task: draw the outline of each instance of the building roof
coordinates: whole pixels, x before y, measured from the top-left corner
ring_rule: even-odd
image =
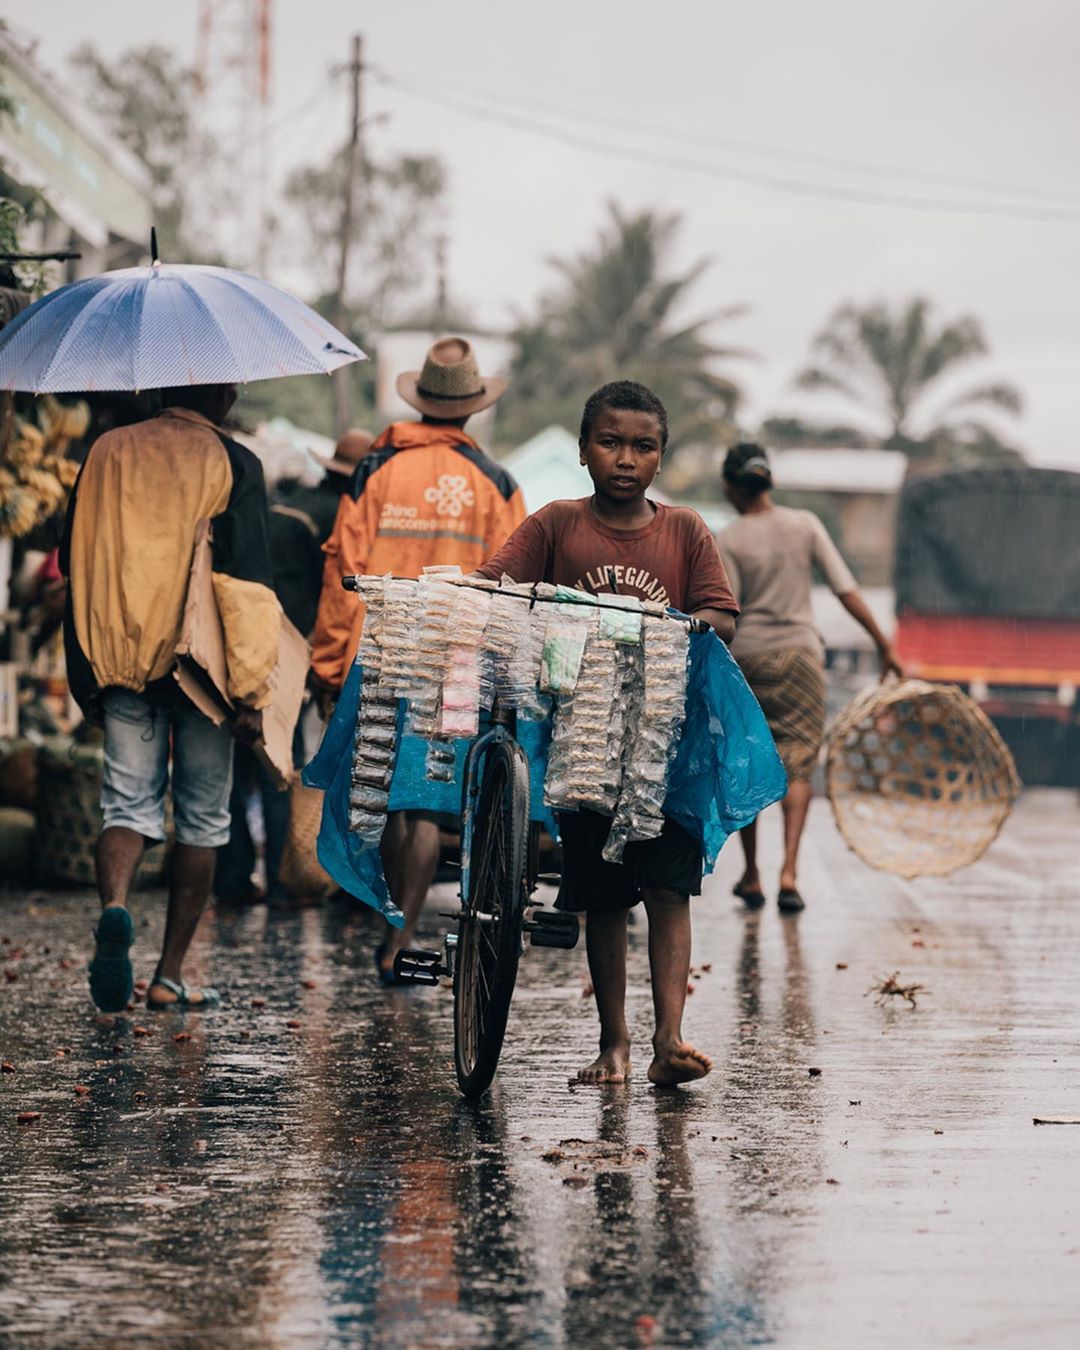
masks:
[[[151,223],[150,174],[129,150],[100,126],[88,110],[43,72],[6,32],[0,31],[0,59],[3,65],[3,93],[13,102],[14,112],[0,124],[0,149],[7,171],[20,183],[40,190],[56,214],[92,246],[102,247],[111,233],[133,242],[147,242]]]
[[[777,450],[770,454],[775,487],[787,491],[815,491],[849,493],[864,493],[890,495],[899,492],[906,474],[907,458],[901,451],[866,449],[796,449]]]

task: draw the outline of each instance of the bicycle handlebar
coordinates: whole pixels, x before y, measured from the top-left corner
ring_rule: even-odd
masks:
[[[439,577],[448,584],[480,590],[492,594],[502,594],[534,604],[540,601],[548,603],[571,604],[627,612],[624,606],[605,604],[599,599],[576,599],[572,597],[542,597],[536,594],[536,583],[530,593],[502,590],[490,584],[480,584],[465,578]],[[691,632],[704,633],[712,631],[712,626],[705,621],[689,616],[677,616],[664,613],[656,616],[687,624]],[[342,588],[351,592],[359,592],[361,581],[365,579],[362,575],[350,574],[342,576]],[[392,580],[417,580],[417,578],[407,578],[391,577]]]

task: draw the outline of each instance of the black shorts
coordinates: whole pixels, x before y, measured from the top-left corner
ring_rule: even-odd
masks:
[[[629,909],[640,901],[642,888],[662,888],[690,895],[700,895],[704,863],[698,841],[683,827],[667,817],[660,837],[626,844],[622,864],[607,863],[601,856],[611,825],[611,818],[586,809],[558,815],[563,855],[562,881],[555,908],[572,911]]]

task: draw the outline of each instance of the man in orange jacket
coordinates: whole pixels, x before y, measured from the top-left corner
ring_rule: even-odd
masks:
[[[420,412],[422,421],[391,423],[358,464],[350,490],[343,495],[332,532],[324,548],[326,559],[312,652],[312,684],[329,699],[339,694],[359,646],[364,610],[355,594],[342,590],[341,576],[366,573],[416,577],[428,566],[457,564],[468,574],[500,547],[526,515],[521,492],[512,478],[463,431],[469,417],[494,403],[506,389],[505,380],[481,376],[470,344],[462,338],[446,338],[432,345],[421,371],[405,372],[396,380],[399,396]],[[393,963],[397,951],[411,943],[417,919],[439,862],[439,827],[436,818],[415,812],[392,812],[383,837],[382,852],[390,896],[406,917],[403,931],[390,927],[376,955],[382,982],[394,984]]]

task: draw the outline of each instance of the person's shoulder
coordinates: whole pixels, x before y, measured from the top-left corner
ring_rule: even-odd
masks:
[[[471,444],[463,441],[454,447],[455,451],[471,462],[491,483],[505,500],[509,500],[518,490],[518,484],[505,467],[475,443]]]
[[[674,528],[687,538],[697,538],[706,534],[712,539],[712,533],[702,517],[694,508],[687,506],[670,505],[657,503],[657,508],[670,528]]]

